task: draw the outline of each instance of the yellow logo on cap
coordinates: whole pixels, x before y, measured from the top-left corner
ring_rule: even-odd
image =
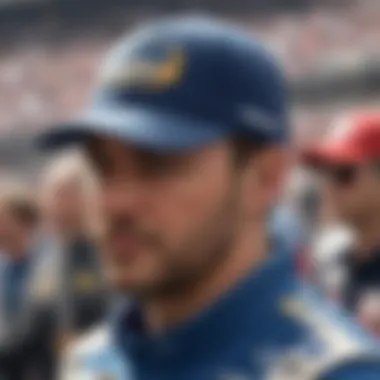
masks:
[[[104,83],[109,86],[116,87],[137,87],[138,89],[153,90],[160,90],[169,88],[179,83],[183,76],[185,65],[185,57],[183,51],[178,48],[171,48],[167,53],[164,58],[159,60],[146,58],[139,58],[129,61],[127,65],[111,71],[104,79]]]

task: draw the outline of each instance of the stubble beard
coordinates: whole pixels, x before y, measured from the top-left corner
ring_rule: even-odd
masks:
[[[118,289],[123,293],[132,294],[136,298],[141,300],[164,299],[173,299],[185,296],[196,289],[198,284],[203,282],[223,265],[232,253],[236,238],[238,226],[239,214],[239,200],[235,191],[231,191],[215,212],[201,224],[198,225],[197,230],[192,233],[184,242],[181,249],[174,252],[167,250],[161,245],[159,254],[163,257],[176,259],[167,262],[166,268],[160,280],[143,285],[133,289],[122,287]]]

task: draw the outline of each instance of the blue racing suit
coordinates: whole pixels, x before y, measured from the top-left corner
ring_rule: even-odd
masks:
[[[216,302],[191,320],[164,333],[152,336],[145,332],[136,306],[127,306],[114,322],[102,327],[80,343],[69,352],[62,368],[61,380],[91,380],[100,379],[123,380],[380,380],[380,358],[377,345],[349,316],[323,299],[311,288],[299,280],[293,265],[293,256],[286,254],[272,254],[266,264],[255,270]]]

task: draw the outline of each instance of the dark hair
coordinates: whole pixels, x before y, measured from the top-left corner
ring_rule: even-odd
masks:
[[[262,151],[266,144],[261,142],[253,141],[243,137],[241,137],[232,139],[232,144],[234,152],[234,157],[236,165],[240,166],[244,166],[253,157],[251,156]]]

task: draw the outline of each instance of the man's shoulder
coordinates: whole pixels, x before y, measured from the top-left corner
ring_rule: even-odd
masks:
[[[352,349],[364,349],[368,348],[375,349],[379,349],[378,343],[356,320],[351,314],[335,303],[326,297],[314,287],[306,283],[300,283],[294,291],[285,296],[282,300],[281,309],[284,316],[292,319],[304,327],[314,336],[331,350],[336,351]]]
[[[363,360],[360,362],[352,362],[344,364],[339,367],[332,370],[322,376],[319,380],[376,380],[380,378],[380,362],[371,362]]]
[[[351,379],[351,377],[345,377],[345,373],[356,373],[359,369],[361,373],[373,373],[374,367],[380,379],[380,348],[376,340],[371,337],[349,314],[323,297],[313,288],[306,284],[301,284],[296,290],[283,299],[281,306],[281,311],[285,319],[290,320],[303,332],[294,346],[290,347],[281,358],[280,365],[277,369],[281,372],[290,363],[298,363],[298,371],[304,371],[307,378],[316,379],[314,378],[331,380]],[[293,376],[295,379],[306,377],[305,376]]]

